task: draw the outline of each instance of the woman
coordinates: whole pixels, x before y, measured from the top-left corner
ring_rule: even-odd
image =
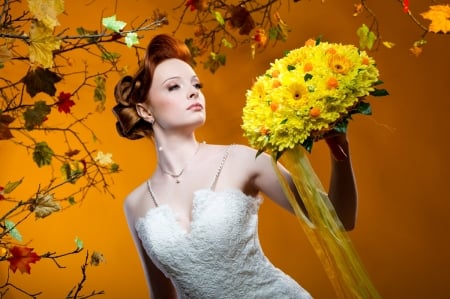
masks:
[[[200,80],[190,65],[191,57],[186,46],[167,35],[157,35],[150,42],[143,65],[134,77],[126,76],[117,85],[115,94],[117,102],[114,112],[118,120],[117,129],[122,136],[132,139],[151,136],[157,150],[157,168],[149,179],[136,188],[127,198],[124,205],[127,221],[143,264],[152,298],[310,298],[309,294],[292,279],[270,263],[261,251],[257,233],[257,214],[261,199],[257,194],[262,193],[292,213],[292,209],[283,192],[269,156],[263,153],[256,158],[256,151],[244,145],[214,145],[199,143],[195,136],[195,130],[205,123],[205,99],[202,93]],[[357,197],[345,134],[333,137],[347,157],[339,161],[332,159],[332,171],[329,195],[344,226],[352,230],[355,220]],[[289,179],[289,173],[280,165],[283,174]]]

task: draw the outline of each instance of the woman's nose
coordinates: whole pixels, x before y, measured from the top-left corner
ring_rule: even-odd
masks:
[[[198,97],[198,90],[192,90],[194,91],[190,91],[189,95],[189,99],[194,99]]]

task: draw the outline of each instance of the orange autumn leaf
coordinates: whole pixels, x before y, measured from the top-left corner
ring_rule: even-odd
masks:
[[[30,264],[35,263],[40,260],[40,256],[33,252],[33,248],[31,248],[20,246],[14,246],[9,250],[11,255],[7,260],[10,262],[10,269],[15,273],[18,268],[21,273],[26,273],[30,274],[31,269]]]
[[[431,24],[429,26],[429,31],[436,33],[441,32],[446,33],[450,32],[450,7],[447,3],[447,5],[434,5],[430,6],[430,9],[426,12],[421,13],[421,16],[426,19],[431,20]]]

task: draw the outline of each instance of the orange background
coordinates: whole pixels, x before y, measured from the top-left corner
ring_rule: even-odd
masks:
[[[360,202],[357,227],[350,236],[371,278],[383,298],[450,298],[450,246],[448,230],[450,226],[448,185],[450,146],[448,142],[450,99],[448,92],[450,80],[450,39],[448,35],[429,35],[423,54],[417,59],[407,50],[422,32],[402,11],[399,1],[368,1],[378,18],[383,39],[397,43],[393,49],[380,48],[370,53],[377,61],[385,87],[392,95],[384,98],[372,98],[373,117],[358,116],[350,124],[349,134],[355,173],[357,177]],[[152,143],[146,140],[131,141],[118,137],[114,128],[114,119],[109,111],[113,104],[113,85],[118,77],[110,76],[107,110],[89,121],[100,140],[99,149],[111,153],[123,171],[115,176],[111,189],[115,195],[115,200],[100,192],[93,192],[81,205],[38,221],[30,220],[20,229],[28,244],[40,252],[51,251],[65,252],[73,249],[75,235],[83,239],[86,249],[103,252],[106,262],[97,268],[89,268],[84,294],[94,290],[105,290],[104,298],[146,298],[147,291],[142,270],[126,224],[122,209],[123,200],[130,191],[149,176],[156,164]],[[284,1],[281,14],[292,29],[287,43],[280,42],[252,59],[247,47],[227,52],[227,65],[213,75],[199,67],[197,71],[205,86],[204,90],[207,100],[208,122],[198,133],[199,140],[211,143],[245,143],[240,126],[246,91],[254,78],[262,73],[275,58],[282,56],[285,50],[301,46],[306,39],[320,35],[330,42],[357,43],[356,30],[364,21],[369,25],[372,20],[364,16],[352,17],[353,1],[316,1]],[[293,277],[317,298],[334,298],[333,290],[313,250],[295,218],[266,200],[260,212],[260,236],[265,253],[275,264]],[[66,13],[59,18],[62,27],[99,28],[101,16],[117,14],[117,18],[128,22],[151,15],[155,7],[169,12],[180,2],[160,1],[118,0],[116,13],[114,1],[66,1]],[[59,269],[48,259],[32,265],[32,275],[13,273],[10,281],[30,292],[44,291],[41,298],[63,298],[80,278],[79,268],[85,256],[81,254],[61,260],[66,269]],[[23,153],[7,142],[0,142],[2,168],[0,184],[25,176],[31,189],[22,191],[28,195],[34,190],[42,171],[24,159]],[[316,144],[311,159],[312,163],[326,186],[328,174],[328,156],[322,144]],[[417,13],[425,11],[432,1],[411,1],[411,10]],[[125,63],[135,57],[133,52],[122,48]],[[2,263],[0,270],[0,283],[5,279],[7,263]],[[6,298],[27,298],[11,289]],[[75,63],[84,60],[84,55],[72,57]],[[170,33],[173,27],[166,27],[156,31]],[[145,33],[144,45],[154,33]],[[171,26],[175,24],[175,16],[170,14]],[[81,109],[83,103],[79,102],[73,109]],[[130,64],[130,72],[136,68]],[[179,39],[186,37],[180,32]]]

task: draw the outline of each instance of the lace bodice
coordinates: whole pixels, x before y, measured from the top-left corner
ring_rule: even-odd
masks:
[[[216,299],[223,298],[310,298],[309,294],[304,290],[292,279],[271,264],[265,256],[260,246],[257,232],[258,218],[257,213],[261,202],[261,198],[249,197],[239,190],[228,190],[217,192],[210,189],[195,191],[193,202],[192,218],[190,231],[186,231],[177,223],[177,217],[168,205],[164,205],[151,209],[144,217],[139,219],[136,224],[136,229],[146,251],[155,263],[174,283],[180,298],[190,298],[201,299],[212,298]]]

